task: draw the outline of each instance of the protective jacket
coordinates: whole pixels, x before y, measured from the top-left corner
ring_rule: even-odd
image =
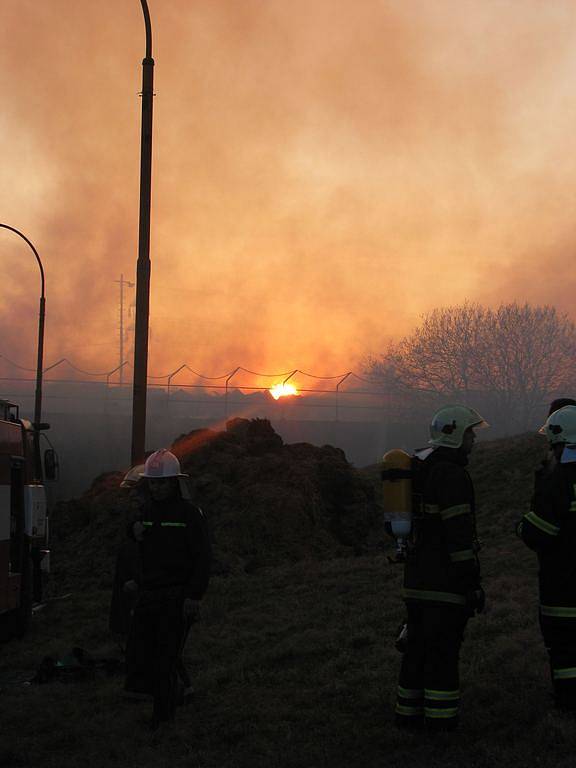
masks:
[[[476,534],[475,506],[473,484],[466,469],[467,457],[463,450],[447,448],[439,448],[426,458],[419,473],[421,477],[418,482],[423,490],[423,502],[415,517],[414,538],[406,563],[403,596],[406,601],[430,601],[465,606],[471,593],[480,587],[480,570],[477,554],[478,546]]]
[[[481,609],[478,600],[480,575],[477,554],[474,494],[472,482],[466,470],[467,456],[461,449],[439,447],[423,461],[421,467],[413,463],[413,490],[420,501],[414,504],[414,539],[408,553],[405,568],[404,596],[407,606],[407,639],[399,677],[395,722],[402,727],[418,727],[423,724],[431,730],[454,729],[458,724],[460,695],[459,680],[459,653],[466,624],[474,608]]]
[[[539,564],[540,609],[543,616],[566,618],[576,618],[576,502],[576,463],[558,463],[547,477],[541,479],[537,486],[533,502],[533,508],[522,518],[521,535],[525,543],[538,554]]]
[[[182,669],[182,654],[190,624],[183,614],[183,605],[186,598],[200,601],[208,585],[210,570],[210,545],[205,522],[201,511],[183,499],[174,499],[164,502],[152,502],[144,509],[142,517],[143,532],[140,544],[141,567],[140,588],[134,612],[127,652],[127,670],[126,689],[152,692],[154,697],[153,720],[156,724],[173,718],[176,704],[176,686],[177,678]]]
[[[549,475],[539,477],[536,486],[532,509],[523,517],[520,527],[520,533],[525,543],[538,554],[540,598],[539,621],[549,658],[556,707],[563,710],[576,711],[576,560],[574,556],[576,549],[576,462],[556,463]]]
[[[145,511],[142,520],[144,528],[143,537],[140,547],[141,561],[141,587],[145,592],[181,586],[183,598],[201,599],[207,588],[209,580],[211,551],[205,522],[201,510],[184,500],[179,499],[166,502],[151,502]]]

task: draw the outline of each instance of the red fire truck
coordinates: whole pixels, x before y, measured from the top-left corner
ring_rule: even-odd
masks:
[[[31,422],[20,418],[18,406],[0,398],[0,630],[2,636],[21,636],[27,629],[32,613],[33,600],[41,598],[41,570],[49,570],[48,529],[46,495],[42,479],[35,476],[34,432]]]

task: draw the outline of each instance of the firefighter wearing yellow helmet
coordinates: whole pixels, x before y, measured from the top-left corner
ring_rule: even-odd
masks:
[[[467,433],[467,439],[475,434],[470,429],[488,426],[480,414],[470,407],[458,405],[443,407],[434,414],[430,427],[431,437],[428,444],[437,447],[443,447],[459,449]]]
[[[408,611],[396,709],[396,722],[399,727],[418,728],[425,726],[430,731],[454,729],[458,723],[460,694],[459,683],[459,652],[467,619],[484,608],[484,595],[480,583],[473,483],[465,468],[476,437],[474,430],[488,425],[474,409],[460,405],[449,405],[438,410],[431,419],[429,448],[417,453],[412,465],[413,491],[416,501],[413,508],[413,531],[406,555],[403,596]]]
[[[520,532],[525,544],[537,553],[539,562],[539,589],[540,595],[539,620],[550,663],[555,705],[561,711],[576,712],[576,560],[574,556],[576,543],[576,406],[569,405],[551,413],[540,432],[545,435],[555,456],[555,461],[550,472],[542,478],[533,500],[532,509],[521,519]]]

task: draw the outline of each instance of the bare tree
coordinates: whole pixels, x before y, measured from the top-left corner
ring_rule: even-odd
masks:
[[[507,304],[488,314],[483,358],[484,372],[481,380],[484,388],[494,393],[498,410],[503,417],[507,414],[518,427],[525,427],[536,417],[551,393],[569,390],[575,386],[574,377],[576,353],[576,328],[566,315],[559,315],[555,308],[549,306],[533,307],[529,305]]]
[[[437,398],[485,406],[507,429],[524,429],[531,425],[551,393],[570,391],[573,386],[576,352],[576,328],[566,315],[560,315],[551,306],[535,307],[513,303],[502,305],[495,311],[473,303],[437,309],[423,316],[420,326],[378,358],[367,360],[366,372],[386,388],[404,392],[407,399],[418,393],[421,401],[426,393],[435,393]]]
[[[435,309],[423,317],[421,325],[410,335],[403,339],[379,358],[369,360],[367,370],[376,380],[393,379],[398,388],[430,390],[436,393],[466,395],[470,390],[478,387],[478,380],[482,367],[479,360],[479,352],[484,346],[483,335],[488,311],[477,304],[466,304],[459,306]]]

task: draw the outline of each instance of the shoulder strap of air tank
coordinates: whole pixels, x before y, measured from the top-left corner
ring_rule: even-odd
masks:
[[[388,480],[392,481],[404,479],[413,479],[413,472],[411,468],[410,470],[395,468],[387,469],[381,471],[381,479],[384,481]]]

